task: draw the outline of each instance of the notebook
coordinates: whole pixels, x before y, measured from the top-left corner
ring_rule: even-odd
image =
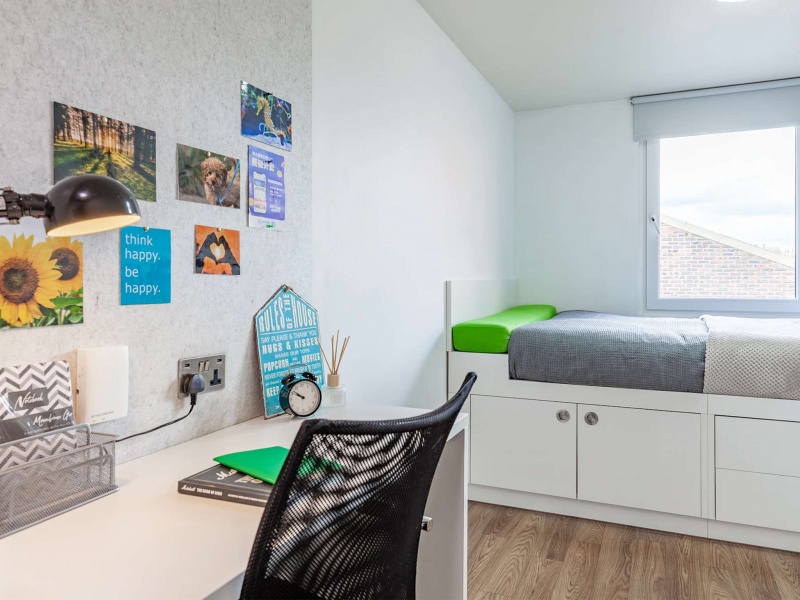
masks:
[[[8,468],[34,460],[75,449],[77,445],[77,437],[73,430],[26,441],[25,438],[74,425],[74,413],[69,363],[64,360],[11,367],[0,367],[0,444],[6,444],[6,448],[0,448],[0,468]]]

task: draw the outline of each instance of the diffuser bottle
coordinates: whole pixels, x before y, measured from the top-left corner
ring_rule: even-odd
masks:
[[[337,331],[336,336],[331,335],[331,360],[329,361],[320,339],[320,349],[324,360],[329,369],[329,373],[326,378],[325,384],[322,389],[322,394],[321,407],[334,407],[346,405],[346,393],[345,386],[341,384],[340,375],[339,373],[342,360],[349,343],[350,337],[345,337],[343,345],[339,346],[339,331]]]
[[[326,378],[325,384],[322,389],[322,407],[334,407],[346,405],[346,389],[340,380],[340,375],[338,374],[329,374]]]

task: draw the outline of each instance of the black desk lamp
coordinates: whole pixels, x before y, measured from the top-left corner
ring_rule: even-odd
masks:
[[[0,190],[0,219],[7,219],[10,224],[18,224],[23,215],[45,219],[45,231],[52,237],[68,237],[103,232],[131,225],[141,219],[140,209],[132,192],[119,181],[106,176],[86,174],[66,178],[55,185],[45,194],[19,194],[8,188]]]

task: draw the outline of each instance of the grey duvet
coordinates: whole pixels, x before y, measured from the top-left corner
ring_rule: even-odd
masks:
[[[703,393],[706,345],[708,330],[704,322],[698,319],[631,317],[584,311],[561,312],[550,320],[525,325],[513,331],[509,344],[509,371],[512,379],[579,385]]]

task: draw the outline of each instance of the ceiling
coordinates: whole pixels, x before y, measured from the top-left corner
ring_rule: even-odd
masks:
[[[417,0],[515,111],[622,99],[630,96],[800,76],[800,0],[752,0],[732,4],[715,0]]]

